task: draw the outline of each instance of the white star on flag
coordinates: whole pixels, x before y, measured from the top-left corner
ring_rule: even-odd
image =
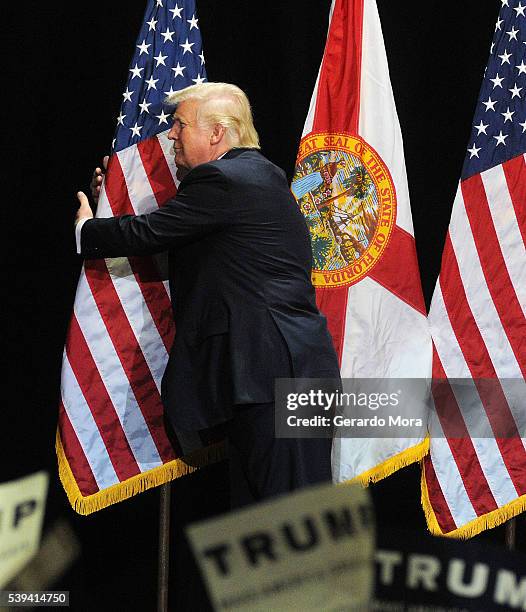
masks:
[[[187,53],[185,52],[189,52],[193,53],[192,49],[190,48],[196,43],[189,43],[188,38],[186,38],[186,42],[179,45],[184,49],[183,54],[183,55]]]
[[[474,142],[471,149],[468,148],[468,152],[470,153],[470,158],[474,157],[474,156],[478,158],[478,152],[482,149],[476,147],[475,143]]]
[[[133,74],[132,79],[132,80],[137,77],[141,78],[141,72],[145,69],[143,68],[139,68],[137,64],[138,63],[136,63],[134,68],[129,69],[129,71]]]
[[[491,97],[488,97],[488,101],[482,103],[486,106],[486,112],[489,110],[495,111],[494,105],[498,102],[496,100],[494,101],[491,100]]]
[[[506,123],[509,119],[509,121],[513,121],[512,119],[512,115],[516,112],[514,111],[510,111],[509,107],[508,105],[507,111],[501,114],[504,118],[504,123]]]
[[[173,42],[173,40],[172,38],[175,32],[170,30],[168,27],[165,32],[161,32],[161,35],[164,39],[163,43],[168,41]]]
[[[186,66],[181,66],[179,62],[178,62],[176,67],[171,68],[174,72],[174,78],[178,76],[183,76],[183,71],[185,70]]]
[[[161,52],[159,52],[158,56],[154,56],[154,58],[156,61],[156,65],[157,67],[162,64],[162,65],[166,65],[164,60],[169,56],[166,55],[162,56]]]
[[[129,91],[128,88],[122,94],[125,101],[130,101],[131,103],[131,96],[133,95],[134,91]]]
[[[161,114],[156,116],[159,120],[159,125],[163,124],[164,123],[168,124],[168,123],[167,119],[171,116],[169,114],[165,114],[163,110],[161,110]]]
[[[475,126],[473,126],[477,129],[478,133],[477,135],[479,135],[482,133],[486,134],[486,130],[488,126],[489,128],[489,124],[483,124],[482,120],[481,120],[479,125]]]
[[[146,44],[145,39],[144,39],[142,43],[139,45],[137,45],[137,47],[140,51],[140,55],[142,55],[144,53],[148,55],[149,54],[148,49],[151,44]]]
[[[130,128],[128,128],[132,131],[133,135],[138,137],[140,136],[140,132],[142,128],[142,126],[138,126],[137,121],[134,126]]]
[[[190,25],[190,31],[195,27],[197,30],[198,28],[198,19],[195,18],[195,13],[190,20],[187,20],[187,21]]]
[[[522,87],[518,88],[516,83],[515,83],[513,88],[510,88],[509,90],[512,94],[512,99],[515,97],[521,97],[519,92],[522,90]]]
[[[509,41],[513,40],[511,39],[517,40],[516,36],[519,31],[517,28],[517,30],[512,27],[512,29],[511,30],[506,32],[506,33],[509,37]]]
[[[150,79],[145,80],[145,84],[146,82],[148,85],[148,92],[151,88],[156,89],[156,83],[160,80],[158,79],[153,79],[153,76],[151,76]]]
[[[500,144],[506,145],[505,140],[508,136],[509,135],[503,135],[501,130],[497,136],[493,136],[493,138],[497,140],[497,142],[496,146],[498,146]]]
[[[495,78],[493,79],[489,79],[494,85],[493,84],[493,89],[495,89],[495,87],[501,87],[502,89],[502,85],[501,84],[504,79],[505,81],[505,77],[499,77],[499,74],[497,73]]]
[[[168,9],[171,11],[173,15],[172,19],[174,19],[177,17],[181,18],[182,20],[181,13],[183,9],[182,7],[178,7],[177,3],[174,8],[175,9]]]
[[[153,103],[147,103],[145,98],[142,103],[139,103],[139,107],[141,108],[141,113],[144,112],[149,113],[148,107]]]

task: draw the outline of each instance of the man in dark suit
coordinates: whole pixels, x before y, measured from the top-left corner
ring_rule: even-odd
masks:
[[[247,98],[240,89],[230,84],[206,83],[181,90],[167,100],[176,107],[173,124],[168,137],[174,142],[175,162],[184,175],[175,198],[151,214],[94,220],[86,196],[79,191],[80,207],[77,216],[77,237],[82,255],[91,258],[149,254],[169,250],[169,282],[175,305],[176,336],[162,383],[162,397],[167,416],[177,430],[198,430],[225,422],[229,440],[246,480],[253,501],[330,478],[330,441],[323,439],[276,439],[274,435],[274,380],[279,377],[339,378],[338,364],[324,317],[317,310],[311,279],[311,250],[308,229],[289,189],[284,172],[261,155]]]

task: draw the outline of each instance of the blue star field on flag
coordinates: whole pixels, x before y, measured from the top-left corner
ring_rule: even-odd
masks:
[[[170,110],[163,104],[167,96],[190,85],[206,82],[206,76],[201,38],[194,0],[148,0],[145,16],[136,42],[135,51],[129,70],[129,75],[123,95],[123,101],[117,121],[117,127],[112,146],[112,153],[124,149],[171,127],[172,122]]]
[[[501,0],[502,4],[496,26],[489,59],[476,108],[473,127],[469,142],[468,152],[463,166],[462,180],[526,152],[526,0]]]

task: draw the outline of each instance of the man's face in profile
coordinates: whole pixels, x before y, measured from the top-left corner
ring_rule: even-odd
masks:
[[[181,102],[178,106],[174,114],[174,123],[167,137],[174,142],[175,161],[178,167],[189,170],[200,164],[205,163],[213,159],[212,148],[210,139],[212,132],[212,128],[205,125],[199,125],[197,117],[199,104],[199,101],[190,99]]]

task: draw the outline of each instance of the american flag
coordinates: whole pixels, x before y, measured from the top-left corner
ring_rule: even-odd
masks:
[[[517,0],[503,0],[478,101],[466,157],[453,208],[439,276],[429,316],[434,343],[433,374],[434,379],[463,379],[467,385],[451,384],[436,396],[430,454],[424,462],[423,498],[430,529],[437,534],[468,537],[499,524],[526,509],[526,455],[524,435],[526,422],[526,318],[526,165],[526,5]],[[476,437],[482,426],[495,435]]]
[[[164,429],[160,385],[174,335],[169,289],[163,273],[162,258],[129,258],[86,261],[81,272],[63,358],[57,449],[60,476],[71,504],[78,512],[86,514],[192,470],[181,457],[189,450],[203,447],[198,435],[170,442]],[[170,115],[162,101],[173,92],[206,79],[203,51],[194,0],[149,0],[129,70],[108,167],[97,210],[97,217],[144,213],[154,210],[176,194],[177,187],[176,170],[167,133],[172,124]]]

